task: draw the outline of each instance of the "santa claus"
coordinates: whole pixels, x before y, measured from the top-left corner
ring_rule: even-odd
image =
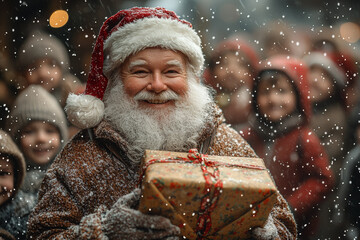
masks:
[[[133,8],[120,11],[105,22],[101,29],[93,52],[91,66],[85,93],[81,95],[69,95],[66,108],[70,122],[83,129],[64,148],[47,173],[39,194],[39,202],[29,220],[28,236],[39,239],[47,239],[51,237],[66,239],[178,239],[180,230],[167,219],[161,216],[152,216],[141,213],[135,208],[140,196],[140,190],[136,188],[141,158],[145,149],[176,151],[187,151],[191,148],[197,148],[203,153],[214,155],[256,157],[255,153],[239,134],[224,123],[221,111],[214,103],[209,90],[201,83],[201,79],[204,62],[200,39],[189,22],[179,19],[174,12],[161,8]],[[279,194],[278,200],[263,228],[258,227],[251,231],[255,239],[296,239],[296,226],[287,204]]]

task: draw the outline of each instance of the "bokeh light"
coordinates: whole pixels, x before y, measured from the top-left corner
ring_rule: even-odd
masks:
[[[345,22],[347,23],[343,23],[340,27],[340,33],[342,38],[346,41],[350,43],[354,43],[357,42],[360,38],[360,28],[356,23],[350,22]]]
[[[59,28],[64,26],[68,21],[69,17],[67,12],[63,10],[55,10],[51,15],[49,21],[51,27],[55,28]]]

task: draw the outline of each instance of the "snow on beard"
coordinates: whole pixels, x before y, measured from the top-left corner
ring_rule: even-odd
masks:
[[[127,151],[129,158],[134,162],[139,162],[144,153],[144,149],[175,151],[186,151],[197,146],[196,141],[203,126],[209,115],[207,105],[213,101],[207,87],[197,82],[196,78],[192,70],[188,67],[188,81],[189,87],[185,97],[178,96],[175,92],[168,90],[160,95],[149,92],[143,91],[139,93],[131,100],[124,92],[122,82],[119,74],[115,74],[109,78],[109,85],[104,97],[105,111],[105,119],[125,138],[129,145]],[[175,100],[175,107],[171,109],[167,108],[161,110],[145,109],[138,106],[137,100],[149,100],[153,98],[167,100]]]

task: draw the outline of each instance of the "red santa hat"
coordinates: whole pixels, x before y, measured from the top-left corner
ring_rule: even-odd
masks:
[[[334,81],[339,87],[341,89],[345,88],[346,82],[346,76],[344,71],[338,66],[334,60],[325,53],[317,52],[313,52],[308,55],[305,55],[303,59],[309,67],[318,66],[320,67],[329,74],[330,74]]]
[[[130,9],[122,10],[115,14],[105,21],[101,28],[92,54],[91,67],[84,94],[78,95],[70,94],[67,100],[67,104],[65,108],[69,121],[76,126],[80,128],[90,128],[96,126],[103,119],[104,109],[103,97],[108,83],[108,80],[104,73],[109,74],[117,68],[124,62],[126,58],[146,48],[155,47],[159,47],[181,52],[188,57],[190,66],[193,68],[195,74],[200,78],[204,62],[204,58],[201,47],[201,42],[198,35],[192,27],[191,23],[181,19],[173,12],[162,8],[140,8],[136,7]]]

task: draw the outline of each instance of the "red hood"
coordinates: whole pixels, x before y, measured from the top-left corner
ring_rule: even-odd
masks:
[[[240,52],[244,54],[248,60],[251,66],[254,70],[254,75],[256,75],[259,67],[259,58],[256,52],[250,44],[245,42],[245,41],[238,39],[231,39],[229,40],[225,40],[219,43],[214,50],[214,51],[210,57],[210,61],[216,61],[220,55],[227,51],[236,51]],[[212,74],[211,75],[211,71],[208,67],[204,72],[204,78],[206,82],[211,82]]]
[[[299,59],[287,56],[279,55],[280,56],[275,56],[268,59],[262,61],[259,70],[259,74],[264,71],[269,70],[275,70],[284,72],[292,81],[298,93],[299,98],[299,107],[301,108],[302,112],[305,116],[305,120],[304,125],[310,123],[311,113],[311,107],[309,91],[308,76],[308,69],[305,63]],[[255,84],[256,86],[260,78],[256,78]]]

